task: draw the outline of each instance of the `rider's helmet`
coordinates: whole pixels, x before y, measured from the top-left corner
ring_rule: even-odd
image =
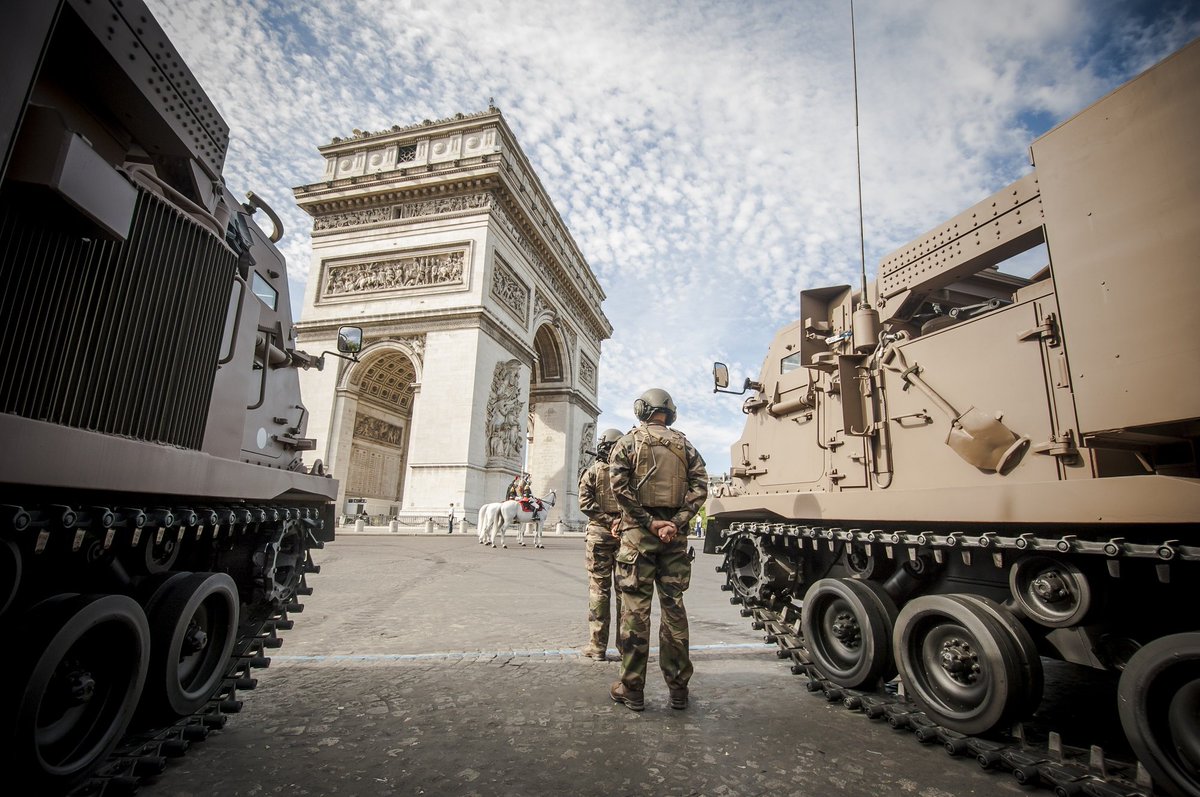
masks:
[[[657,411],[663,411],[667,414],[665,422],[668,427],[676,421],[676,407],[669,394],[664,389],[654,388],[644,392],[634,403],[634,412],[638,420],[645,422]]]
[[[597,446],[596,453],[597,457],[600,461],[607,462],[611,450],[617,441],[623,436],[620,430],[614,428],[610,428],[603,431],[600,436]]]

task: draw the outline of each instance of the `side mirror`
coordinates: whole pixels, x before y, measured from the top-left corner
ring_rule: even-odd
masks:
[[[715,387],[714,392],[727,387],[729,383],[729,374],[727,365],[720,362],[715,362],[713,366],[713,375]]]
[[[749,390],[762,390],[763,386],[759,383],[748,378],[746,378],[741,391],[726,390],[729,384],[729,374],[727,365],[720,362],[715,362],[713,366],[714,388],[714,393],[721,392],[737,395],[745,394]]]
[[[337,339],[337,348],[339,352],[347,354],[356,354],[362,350],[362,329],[358,327],[347,326],[339,327]]]

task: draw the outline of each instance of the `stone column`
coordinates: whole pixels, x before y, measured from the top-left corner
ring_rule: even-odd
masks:
[[[339,483],[336,510],[340,512],[344,511],[350,473],[351,453],[353,445],[354,427],[357,412],[358,400],[354,394],[345,390],[339,390],[334,398],[329,437],[327,448],[329,457],[326,463],[326,472],[331,474]]]

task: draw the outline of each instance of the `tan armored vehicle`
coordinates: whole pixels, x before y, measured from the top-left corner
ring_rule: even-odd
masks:
[[[300,399],[297,368],[320,366],[322,359],[296,350],[278,220],[252,193],[245,205],[222,182],[229,130],[141,0],[9,0],[0,12],[0,81],[0,530],[0,767],[5,785],[29,794],[57,794],[77,787],[87,794],[127,794],[240,708],[239,691],[255,687],[254,669],[270,663],[266,651],[279,646],[316,568],[309,551],[332,539],[335,482],[303,459],[307,413]]]
[[[1173,795],[1200,795],[1200,474],[1197,467],[1200,397],[1200,43],[1193,43],[1032,143],[1032,172],[884,258],[866,294],[844,284],[802,291],[799,320],[777,333],[757,379],[745,381],[745,430],[731,450],[731,481],[709,504],[708,552],[721,552],[733,601],[822,689],[908,724],[928,739],[1070,793],[1104,779],[1099,769],[986,741],[1036,710],[1042,695],[1042,656],[1119,673],[1120,724],[1143,770],[1108,782],[1148,791],[1146,774]],[[1005,260],[1044,244],[1049,263],[1029,279],[1004,273]],[[880,687],[898,673],[905,700]],[[728,388],[728,369],[715,365],[717,389]]]

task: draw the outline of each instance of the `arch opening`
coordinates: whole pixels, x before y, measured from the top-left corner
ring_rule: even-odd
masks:
[[[350,374],[346,384],[348,397],[354,401],[347,472],[340,477],[345,478],[346,511],[350,514],[362,513],[373,517],[396,515],[402,505],[409,436],[416,390],[416,369],[411,359],[401,351],[389,350],[364,359]]]

